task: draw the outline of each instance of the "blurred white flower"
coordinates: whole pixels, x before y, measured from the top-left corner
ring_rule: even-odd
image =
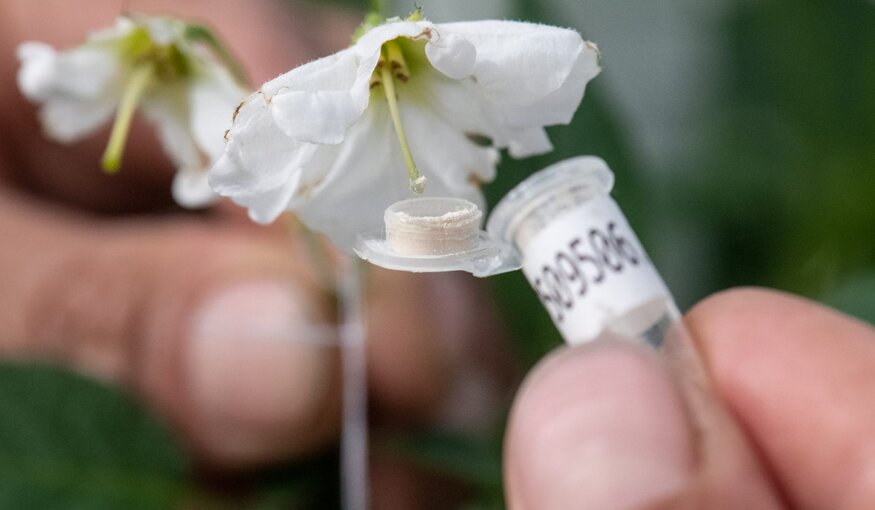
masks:
[[[155,125],[162,147],[178,169],[173,185],[173,197],[184,207],[206,206],[217,198],[207,184],[207,171],[224,151],[223,133],[228,128],[234,107],[247,95],[228,55],[206,28],[169,18],[136,16],[119,18],[113,27],[93,34],[79,47],[60,52],[40,42],[25,42],[17,49],[21,65],[18,77],[19,88],[27,98],[41,105],[40,118],[45,134],[57,142],[72,143],[95,131],[116,112],[115,122],[103,161],[103,168],[110,173],[118,170],[133,114],[138,109]]]
[[[572,30],[523,22],[491,21],[437,24],[413,18],[370,27],[352,46],[333,55],[305,64],[265,84],[239,106],[228,135],[225,154],[210,172],[210,183],[216,191],[249,208],[251,219],[267,224],[285,210],[294,210],[308,227],[327,234],[338,247],[350,252],[358,232],[381,225],[384,211],[392,202],[411,196],[411,188],[427,195],[460,197],[483,204],[478,184],[494,179],[500,148],[508,148],[511,156],[522,157],[552,150],[543,126],[569,123],[582,98],[586,83],[599,72],[597,48]]]

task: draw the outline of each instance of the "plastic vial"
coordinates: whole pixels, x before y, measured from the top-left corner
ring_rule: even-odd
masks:
[[[521,263],[523,272],[566,341],[575,344],[608,337],[641,341],[656,346],[661,345],[671,326],[679,320],[680,315],[671,295],[618,206],[609,194],[613,184],[613,175],[603,160],[589,155],[563,161],[535,173],[516,187],[498,203],[488,221],[487,230],[493,240],[510,246]]]

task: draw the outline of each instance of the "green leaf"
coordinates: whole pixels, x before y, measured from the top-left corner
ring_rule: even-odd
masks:
[[[502,482],[502,448],[505,420],[502,420],[495,431],[477,436],[442,430],[431,430],[418,432],[402,437],[395,437],[385,440],[382,444],[386,450],[419,466],[443,476],[453,478],[466,484],[471,494],[471,500],[466,502],[465,510],[498,510],[504,508],[504,494]]]
[[[676,174],[685,176],[671,186],[676,190],[672,204],[687,221],[697,221],[710,242],[708,264],[715,279],[712,289],[739,284],[772,286],[814,297],[823,296],[854,275],[875,269],[875,201],[871,200],[875,184],[875,110],[875,68],[871,64],[875,55],[875,11],[870,2],[844,0],[803,2],[777,0],[766,2],[740,2],[728,10],[725,20],[726,50],[717,97],[712,109],[699,116],[710,124],[702,124],[703,143],[692,144],[683,161],[690,162]],[[804,50],[800,50],[800,34],[804,34]]]
[[[440,430],[432,430],[417,433],[404,437],[386,439],[384,445],[386,449],[419,465],[437,472],[472,484],[479,487],[501,487],[502,476],[500,440],[496,445],[493,441]]]
[[[0,367],[0,508],[54,510],[78,510],[159,509],[174,508],[202,499],[185,480],[189,467],[184,455],[162,426],[148,416],[124,395],[101,384],[52,366],[36,364],[4,364]]]
[[[305,510],[314,509],[323,510],[340,510],[339,455],[338,451],[330,451],[325,454],[306,461],[276,467],[252,474],[248,484],[252,486],[252,497],[250,502],[245,506],[246,510]]]
[[[871,323],[875,325],[875,271],[854,275],[825,296],[824,301],[828,304],[844,312]]]

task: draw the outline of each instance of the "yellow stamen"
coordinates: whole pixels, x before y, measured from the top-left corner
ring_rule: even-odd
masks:
[[[132,119],[140,100],[154,78],[154,66],[150,63],[143,63],[134,68],[125,87],[121,101],[117,111],[110,137],[102,159],[102,167],[106,173],[115,173],[120,169],[122,157],[124,150]]]
[[[389,41],[385,45],[386,60],[379,65],[380,76],[395,131],[406,163],[411,189],[418,194],[424,192],[425,177],[420,174],[412,155],[402,124],[399,111],[393,73],[393,63],[399,63],[394,72],[397,76],[397,69],[406,69],[400,49],[395,41]],[[392,60],[393,57],[401,57],[400,60]]]
[[[385,58],[389,65],[393,74],[393,76],[403,82],[407,82],[409,78],[410,74],[400,46],[395,40],[385,43]]]

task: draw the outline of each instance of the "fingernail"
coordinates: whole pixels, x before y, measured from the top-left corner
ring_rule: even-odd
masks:
[[[212,448],[222,448],[218,454],[233,458],[264,455],[264,448],[278,448],[277,438],[290,435],[294,428],[308,426],[318,415],[332,380],[330,348],[313,341],[315,307],[292,287],[272,282],[251,282],[225,288],[205,297],[193,316],[189,350],[189,390],[197,413],[205,425],[199,428],[207,437],[200,438]],[[285,446],[290,441],[280,439]]]
[[[672,381],[656,354],[636,345],[611,343],[590,345],[564,351],[538,368],[522,389],[513,412],[507,442],[509,468],[507,475],[512,508],[551,510],[582,508],[597,510],[643,508],[677,494],[690,480],[694,467],[692,431],[686,417],[683,402]]]

